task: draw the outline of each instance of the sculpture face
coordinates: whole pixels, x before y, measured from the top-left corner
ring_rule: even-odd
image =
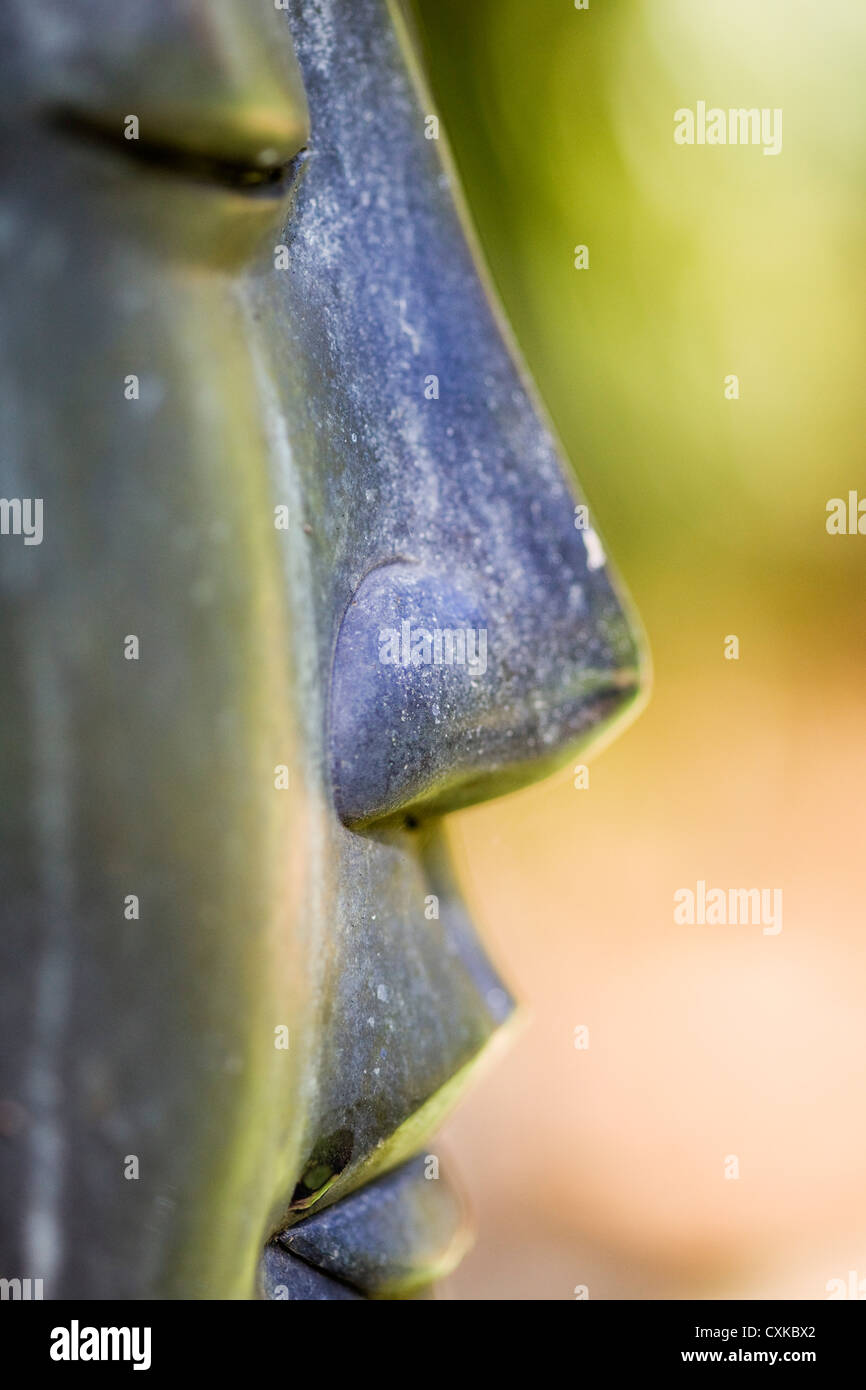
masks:
[[[461,1251],[461,1211],[446,1182],[424,1176],[431,1133],[513,1006],[475,937],[450,876],[440,826],[444,813],[528,782],[558,764],[625,709],[638,691],[636,648],[593,533],[578,529],[567,474],[480,282],[390,11],[380,0],[294,0],[284,14],[266,0],[52,0],[37,7],[19,0],[4,15],[2,252],[6,314],[0,371],[2,496],[43,500],[43,543],[0,536],[5,674],[2,693],[4,986],[4,1274],[44,1278],[46,1297],[345,1297],[408,1293],[447,1268]],[[138,116],[138,141],[124,139],[127,116]]]

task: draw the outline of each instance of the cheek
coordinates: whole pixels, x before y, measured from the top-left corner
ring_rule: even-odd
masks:
[[[13,821],[4,904],[9,933],[21,933],[19,960],[56,961],[50,1056],[57,1096],[51,1120],[62,1171],[62,1205],[46,1209],[64,1289],[86,1296],[105,1287],[107,1260],[116,1271],[115,1296],[247,1296],[273,1202],[296,1162],[309,1024],[312,937],[309,916],[313,815],[293,664],[303,659],[284,582],[258,410],[237,316],[220,280],[147,267],[114,244],[91,250],[73,245],[82,276],[48,278],[15,314],[19,353],[0,386],[11,399],[41,395],[30,432],[4,465],[29,477],[44,506],[44,540],[20,554],[27,594],[2,608],[4,646],[23,654],[2,694],[3,730],[22,730],[39,757],[17,757],[4,786],[4,813]],[[47,1186],[34,1134],[34,1163],[21,1162],[22,1198],[9,1205],[10,1229]],[[25,1093],[33,1075],[28,1026],[11,1060]],[[27,1017],[35,1016],[39,979],[21,991]],[[125,395],[124,378],[133,371],[141,390]],[[123,1171],[133,1155],[141,1175]]]

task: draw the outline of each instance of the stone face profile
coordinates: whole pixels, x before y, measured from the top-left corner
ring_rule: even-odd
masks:
[[[428,113],[400,9],[372,0],[44,0],[7,0],[0,23],[2,146],[0,392],[2,738],[2,1275],[43,1279],[46,1298],[339,1298],[411,1296],[450,1268],[465,1247],[463,1209],[436,1157],[434,1132],[512,1012],[511,998],[479,945],[452,877],[441,826],[447,812],[519,787],[557,767],[631,707],[641,686],[636,641],[594,533],[575,525],[577,494],[471,251],[442,141],[424,138]]]

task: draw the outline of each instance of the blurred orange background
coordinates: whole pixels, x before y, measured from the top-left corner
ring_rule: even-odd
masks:
[[[864,935],[864,562],[866,537],[827,534],[827,500],[866,486],[862,460],[866,187],[866,10],[854,1],[622,0],[577,11],[565,0],[418,0],[419,25],[439,114],[499,292],[607,545],[644,622],[655,671],[651,705],[591,767],[589,789],[575,790],[572,769],[531,790],[451,819],[453,847],[487,941],[528,1012],[523,1030],[446,1128],[442,1143],[478,1214],[479,1239],[445,1293],[459,1299],[571,1299],[585,1285],[591,1298],[827,1297],[830,1280],[866,1279],[866,942]],[[783,108],[783,152],[768,158],[756,147],[677,147],[672,138],[675,109],[706,105]],[[764,936],[760,925],[676,926],[672,894],[702,879],[710,886],[783,889],[783,931]],[[574,245],[589,246],[589,270],[574,269]],[[739,376],[740,399],[725,399],[725,376]],[[727,635],[739,636],[739,660],[724,659]],[[589,1028],[589,1048],[574,1047],[577,1026]],[[740,1177],[724,1176],[734,1154]]]

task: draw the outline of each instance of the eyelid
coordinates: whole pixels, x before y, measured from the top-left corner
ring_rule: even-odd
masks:
[[[285,16],[269,5],[250,4],[245,0],[130,0],[63,0],[59,15],[59,0],[8,0],[14,6],[14,63],[29,107],[108,137],[134,143],[126,134],[127,117],[135,116],[142,148],[172,151],[191,161],[197,159],[253,172],[283,170],[303,148],[309,139],[309,116],[305,93]]]
[[[255,163],[187,149],[176,143],[124,139],[111,124],[71,111],[46,112],[47,122],[69,136],[78,137],[164,173],[177,176],[186,180],[243,192],[263,191],[280,195],[287,191],[300,171],[307,154],[305,145],[283,163],[279,159],[279,152],[269,147]]]

